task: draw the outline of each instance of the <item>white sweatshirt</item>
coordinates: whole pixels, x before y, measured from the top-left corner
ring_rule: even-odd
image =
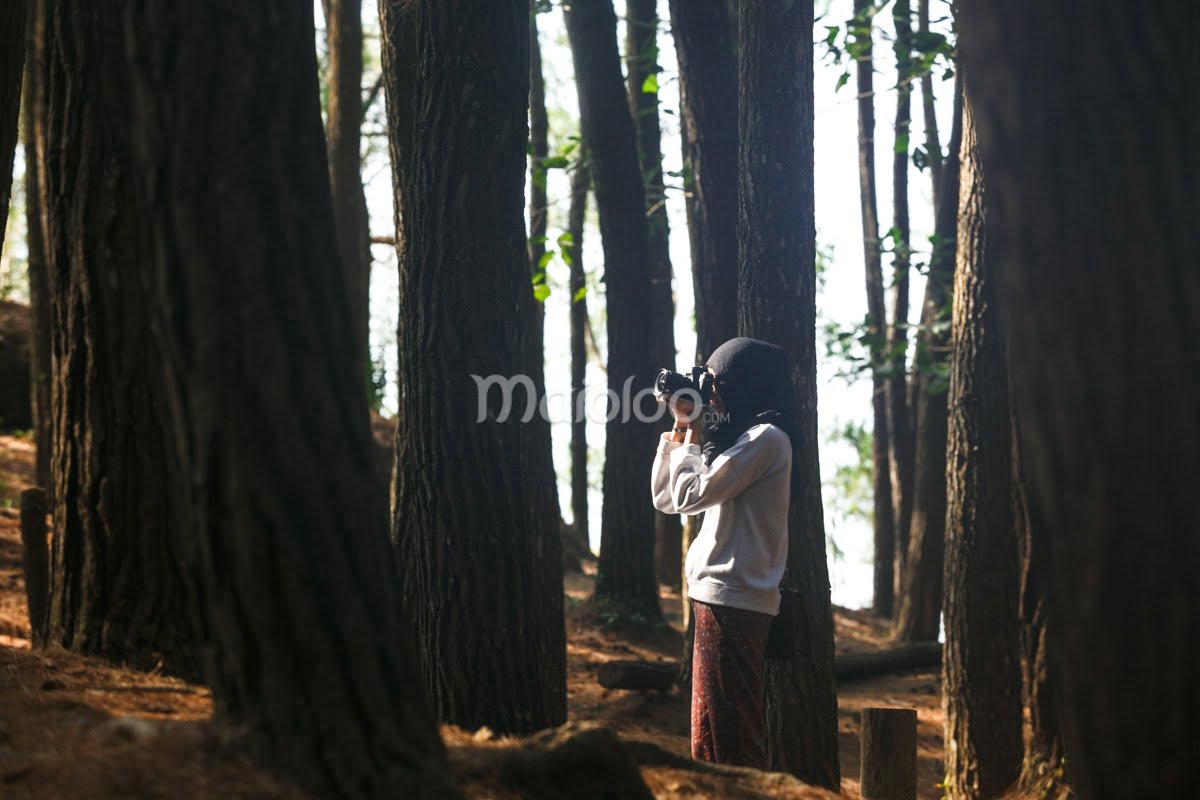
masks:
[[[652,494],[654,506],[661,512],[689,515],[706,512],[700,532],[688,551],[685,569],[690,596],[699,601],[774,615],[778,613],[780,598],[778,587],[786,565],[788,545],[787,533],[792,449],[788,435],[775,425],[761,424],[749,428],[735,443],[706,466],[699,445],[670,442],[668,433],[661,437],[652,471]]]

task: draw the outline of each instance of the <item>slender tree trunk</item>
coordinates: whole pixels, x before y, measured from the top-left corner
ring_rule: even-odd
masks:
[[[452,797],[437,730],[423,699],[398,601],[387,535],[371,505],[374,483],[367,415],[354,362],[357,345],[342,271],[328,268],[339,256],[317,92],[312,5],[298,2],[284,14],[240,3],[178,4],[154,0],[124,14],[125,52],[136,141],[137,211],[153,238],[149,307],[162,344],[160,362],[174,420],[172,444],[187,470],[188,531],[196,545],[199,585],[213,634],[210,678],[218,718],[245,737],[247,749],[321,797]]]
[[[647,391],[635,403],[634,396],[651,385],[654,370],[650,320],[652,308],[650,293],[651,258],[645,214],[645,197],[637,153],[637,140],[622,78],[616,38],[616,19],[611,0],[579,0],[564,11],[572,51],[580,104],[582,135],[589,149],[604,252],[608,343],[608,385],[611,395],[622,399],[606,426],[601,543],[595,602],[652,620],[660,617],[654,553],[654,508],[645,500],[656,435],[655,426],[639,421],[636,411],[655,412]]]
[[[670,0],[671,23],[679,67],[682,133],[688,222],[694,285],[698,364],[721,344],[737,335],[737,173],[738,141],[737,120],[729,111],[738,105],[737,74],[733,22],[727,0]]]
[[[660,367],[675,368],[677,355],[674,334],[674,304],[669,246],[669,233],[662,159],[657,81],[659,72],[657,39],[658,25],[657,0],[626,0],[626,39],[625,50],[629,103],[637,134],[641,173],[643,177],[651,263],[650,333],[655,362]],[[681,585],[681,515],[655,513],[657,580],[676,589]]]
[[[989,217],[986,177],[979,162],[969,94],[964,105],[957,263],[955,277],[948,436],[948,499],[945,568],[945,613],[944,682],[946,787],[951,800],[994,798],[1006,792],[1019,776],[1023,754],[1019,604],[1018,544],[1012,502],[1011,416],[1003,347],[998,326],[993,264],[989,260]]]
[[[159,365],[161,340],[144,321],[146,302],[138,290],[151,253],[145,221],[127,208],[139,174],[131,167],[130,127],[115,110],[124,108],[120,10],[65,0],[47,0],[39,6],[33,62],[38,66],[35,130],[43,139],[36,144],[44,221],[45,291],[49,300],[53,380],[51,391],[53,532],[47,642],[143,668],[160,666],[190,677],[199,671],[201,627],[185,588],[183,569],[184,516],[178,496],[183,472],[171,449],[172,433]]]
[[[925,147],[930,174],[934,213],[937,218],[942,192],[943,156],[940,141],[932,74],[927,70],[920,78],[923,123],[925,135]],[[921,34],[929,33],[930,19],[929,0],[918,0],[918,29]]]
[[[414,96],[418,115],[410,179],[404,187],[405,254],[401,264],[400,349],[414,355],[401,360],[400,427],[397,434],[393,527],[408,607],[415,616],[426,689],[441,720],[472,729],[486,725],[499,732],[524,733],[564,722],[566,711],[561,542],[537,464],[543,444],[522,421],[522,409],[501,418],[502,391],[481,388],[471,375],[527,376],[531,370],[532,304],[523,215],[529,79],[529,8],[526,0],[503,0],[483,10],[468,3],[418,2],[417,7],[419,64]],[[534,402],[535,387],[530,381],[512,400]]]
[[[792,585],[801,591],[803,608],[796,633],[800,653],[793,660],[766,664],[766,703],[769,763],[773,770],[786,771],[814,785],[837,789],[840,783],[832,616],[817,449],[815,326],[815,235],[812,4],[779,0],[739,4],[739,284],[739,332],[784,346],[793,359],[799,430],[792,470],[792,499],[789,517],[789,567]]]
[[[1200,110],[1194,95],[1200,76],[1200,15],[1193,4],[1103,2],[1080,10],[1060,4],[974,0],[961,6],[959,31],[973,90],[981,154],[996,208],[995,269],[1012,364],[1033,519],[1052,533],[1047,608],[1052,675],[1060,679],[1060,712],[1072,786],[1082,798],[1195,795],[1195,754],[1200,751],[1200,728],[1194,723],[1200,697],[1194,666],[1200,662],[1200,594],[1194,590],[1200,546],[1195,510],[1195,475],[1200,474],[1200,275],[1195,268],[1194,232],[1200,228]]]
[[[370,325],[369,296],[371,262],[369,218],[361,175],[361,132],[364,112],[361,87],[363,68],[362,0],[322,0],[325,14],[328,51],[326,136],[331,184],[341,263],[345,272],[352,320],[356,337],[356,366],[364,392],[370,381],[369,332]]]
[[[950,336],[944,324],[954,277],[957,243],[957,203],[946,202],[942,205],[935,221],[935,240],[926,287],[916,361],[917,369],[913,389],[916,428],[913,509],[909,549],[899,602],[895,635],[901,641],[933,641],[938,639],[942,606],[946,509],[946,451],[948,412],[943,374],[946,367]],[[957,198],[959,194],[959,151],[962,134],[961,86],[958,81],[949,154],[943,172],[942,197]]]
[[[908,385],[907,372],[911,237],[908,192],[909,152],[911,113],[911,34],[911,7],[908,0],[896,0],[894,7],[896,41],[894,45],[898,66],[897,103],[893,168],[894,238],[893,244],[894,260],[891,324],[888,329],[887,350],[890,357],[890,368],[886,386],[887,414],[895,539],[895,591],[899,593],[906,560],[912,514],[913,470],[914,447],[911,412],[908,402]]]
[[[590,552],[588,497],[589,487],[586,400],[586,376],[588,356],[586,345],[586,332],[588,325],[587,285],[583,254],[584,225],[591,179],[586,146],[580,148],[578,164],[572,176],[567,230],[570,235],[569,260],[570,271],[569,288],[571,296],[570,320],[571,382],[571,470],[573,534],[585,554]]]
[[[38,67],[35,63],[35,53],[40,49],[36,42],[40,35],[34,28],[35,14],[29,13],[30,51],[27,56],[24,92],[23,134],[25,152],[25,177],[27,269],[32,320],[31,383],[33,390],[33,412],[36,453],[35,472],[37,485],[45,490],[52,508],[53,499],[50,495],[52,487],[51,457],[52,451],[52,382],[53,378],[50,299],[48,295],[40,178],[43,170],[39,143],[44,142],[43,121],[45,117],[38,88]]]
[[[528,254],[531,285],[525,286],[534,301],[524,304],[530,314],[528,344],[529,375],[533,380],[538,397],[545,396],[544,341],[544,292],[548,289],[545,276],[546,233],[548,218],[548,205],[544,162],[548,155],[548,121],[546,110],[545,88],[537,24],[536,3],[531,3],[529,18],[530,60],[529,78],[530,160],[530,193]],[[560,533],[560,538],[569,534],[562,522],[549,418],[537,413],[530,421],[527,434],[532,445],[530,467],[534,472],[538,495],[533,504],[547,516],[543,524]],[[564,541],[559,548],[560,555],[570,552],[573,548],[563,547]],[[568,559],[572,568],[578,570],[579,566],[576,559]],[[565,562],[561,560],[554,569],[559,572]]]
[[[23,75],[25,71],[25,47],[27,32],[27,0],[9,0],[0,11],[0,252],[3,252],[4,242],[11,196],[13,165],[18,138]]]
[[[855,18],[849,23],[863,44],[863,51],[857,63],[859,175],[867,301],[867,330],[876,340],[871,361],[878,362],[882,357],[887,329],[876,192],[876,175],[874,145],[875,126],[872,52],[873,6],[870,0],[855,0]],[[878,366],[872,366],[872,409],[873,413],[872,462],[874,551],[873,608],[877,614],[890,617],[893,610],[894,588],[895,534],[889,461],[888,402],[885,378]]]

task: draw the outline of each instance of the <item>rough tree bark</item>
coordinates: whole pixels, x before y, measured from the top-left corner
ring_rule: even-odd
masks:
[[[812,3],[768,0],[739,4],[739,268],[739,333],[779,344],[792,355],[797,403],[797,430],[792,475],[792,499],[789,517],[789,567],[792,585],[800,591],[803,608],[797,616],[799,652],[793,660],[766,664],[766,709],[769,764],[773,770],[789,772],[814,785],[837,789],[840,783],[832,615],[817,450],[815,327],[815,233]]]
[[[722,343],[737,335],[737,163],[738,141],[737,120],[729,111],[737,106],[737,69],[732,21],[727,0],[670,0],[670,16],[679,69],[681,118],[689,235],[693,273],[697,343],[697,363],[701,363]]]
[[[356,366],[364,392],[370,380],[369,333],[370,324],[369,297],[371,262],[369,218],[361,175],[361,132],[364,112],[361,87],[363,68],[362,0],[322,0],[325,18],[328,55],[327,72],[327,108],[326,135],[329,167],[341,266],[345,272],[352,320],[356,337]]]
[[[899,592],[906,560],[912,514],[913,466],[913,427],[909,400],[907,371],[911,241],[908,187],[912,84],[912,50],[911,6],[908,0],[896,0],[893,11],[896,39],[893,47],[897,60],[896,117],[894,129],[895,141],[893,164],[894,256],[892,291],[892,315],[888,333],[886,350],[890,355],[890,367],[886,388],[889,459],[894,520],[895,552],[894,588]]]
[[[1194,92],[1200,77],[1200,15],[1194,5],[1159,1],[1134,4],[1106,0],[1081,9],[1075,4],[973,0],[961,3],[958,29],[975,102],[980,148],[999,227],[994,238],[998,296],[1009,342],[1031,507],[1039,524],[1052,531],[1047,622],[1071,783],[1081,798],[1185,797],[1195,793],[1194,753],[1200,752],[1200,728],[1194,723],[1200,695],[1194,667],[1200,660],[1200,594],[1193,589],[1199,559],[1194,476],[1200,473],[1200,275],[1195,268],[1194,232],[1200,228],[1200,149],[1200,111]]]
[[[638,159],[636,133],[627,102],[616,38],[616,19],[611,0],[578,0],[565,9],[566,26],[571,45],[579,97],[582,133],[589,150],[604,253],[608,344],[607,386],[613,396],[622,398],[606,427],[601,543],[594,601],[653,621],[661,616],[654,556],[654,508],[645,500],[656,435],[656,427],[638,420],[633,397],[651,385],[654,371],[650,321],[651,313],[650,287],[651,259],[645,215],[645,196]],[[653,400],[646,395],[639,407],[653,414]]]
[[[957,243],[958,203],[946,201],[940,208],[935,223],[935,239],[923,303],[922,326],[918,341],[919,370],[913,383],[916,429],[914,463],[914,504],[909,545],[896,621],[895,636],[900,641],[934,641],[938,638],[942,605],[942,587],[944,564],[944,536],[946,516],[946,448],[948,412],[945,389],[938,390],[939,375],[946,363],[950,336],[945,327],[937,327],[948,304],[954,278]],[[955,109],[949,151],[943,171],[942,197],[957,198],[959,194],[959,151],[962,133],[961,81],[956,81]]]
[[[589,325],[588,316],[586,272],[583,259],[583,239],[588,197],[591,181],[586,145],[580,148],[578,163],[572,177],[567,229],[571,236],[569,289],[571,298],[570,317],[571,389],[571,499],[573,519],[573,535],[582,546],[584,554],[590,552],[588,497],[589,490],[586,400],[586,380],[587,362],[586,331]]]
[[[872,353],[872,430],[873,540],[873,609],[878,615],[890,617],[893,611],[894,593],[895,533],[889,454],[888,403],[886,380],[879,365],[887,334],[887,325],[876,192],[875,127],[872,44],[874,7],[871,0],[855,0],[855,17],[849,24],[863,47],[856,64],[856,80],[858,95],[858,142],[860,194],[866,285],[868,331],[877,341],[877,351]]]
[[[644,187],[651,263],[650,336],[656,366],[675,369],[677,356],[674,334],[674,304],[664,177],[662,166],[661,137],[657,89],[647,90],[647,79],[652,77],[656,83],[659,72],[657,38],[659,23],[656,0],[627,0],[625,49],[629,103],[637,134],[639,158]],[[681,584],[681,515],[655,512],[656,566],[659,582],[677,589]]]
[[[517,412],[500,417],[504,391],[478,384],[472,377],[529,375],[533,312],[523,217],[529,80],[529,5],[523,0],[504,0],[483,10],[469,3],[418,2],[415,7],[419,61],[414,94],[418,114],[410,178],[404,186],[405,232],[400,277],[399,344],[410,356],[401,360],[401,395],[396,446],[393,523],[406,604],[414,615],[426,688],[440,719],[472,729],[486,725],[497,731],[521,733],[563,723],[566,712],[561,540],[535,461],[543,455],[538,437],[529,435],[522,401],[534,402],[532,381],[512,394]]]
[[[549,131],[541,53],[538,35],[536,5],[534,1],[529,13],[530,69],[529,117],[530,121],[530,196],[528,254],[531,283],[526,288],[534,299],[526,305],[530,312],[528,344],[529,375],[533,380],[538,398],[545,396],[544,301],[533,292],[536,286],[545,286],[546,233],[548,220],[548,204],[544,163],[548,155],[548,137]],[[560,537],[570,536],[570,532],[562,521],[559,501],[557,474],[553,458],[552,434],[549,418],[539,413],[530,420],[527,433],[532,440],[530,468],[535,471],[538,496],[533,502],[547,516],[543,523],[560,532]],[[563,541],[560,548],[562,566],[580,570],[579,558],[569,555],[578,549],[573,544]]]
[[[0,253],[3,251],[12,187],[13,165],[18,138],[23,75],[25,71],[25,49],[27,34],[27,0],[10,0],[0,11]]]
[[[202,630],[183,580],[183,517],[178,491],[183,472],[171,449],[172,430],[161,380],[159,338],[144,322],[146,303],[138,289],[152,250],[145,222],[126,208],[138,174],[132,167],[128,123],[123,114],[120,8],[102,10],[86,2],[49,0],[39,5],[33,43],[39,101],[35,106],[44,230],[46,293],[50,303],[53,380],[51,389],[53,533],[51,551],[51,590],[46,641],[146,669],[159,665],[189,677],[198,673]]]
[[[1023,754],[1018,551],[1012,497],[1011,418],[1005,362],[995,299],[995,270],[989,258],[990,218],[985,174],[979,162],[968,88],[963,120],[957,262],[955,277],[949,410],[944,614],[946,633],[943,692],[945,713],[946,789],[951,800],[985,800],[1005,793],[1019,775]]]
[[[187,534],[194,540],[198,586],[211,625],[213,654],[208,671],[218,718],[244,738],[248,750],[321,797],[453,797],[434,721],[424,702],[398,598],[387,534],[370,502],[375,490],[369,429],[354,361],[356,344],[342,271],[329,269],[339,256],[317,90],[312,3],[296,2],[285,13],[237,2],[186,4],[152,0],[127,9],[116,52],[125,54],[135,135],[136,215],[154,238],[146,301],[161,348],[159,361],[173,419],[172,446],[187,470]]]

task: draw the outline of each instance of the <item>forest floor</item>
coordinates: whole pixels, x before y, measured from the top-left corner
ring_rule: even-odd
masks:
[[[0,797],[44,800],[86,798],[299,798],[304,796],[276,777],[252,765],[209,722],[213,708],[208,690],[160,674],[138,671],[57,649],[31,650],[22,572],[17,497],[32,479],[34,448],[28,437],[0,436]],[[601,689],[595,678],[599,664],[616,659],[677,660],[682,646],[680,597],[664,588],[662,602],[668,623],[633,634],[612,628],[586,612],[593,578],[587,573],[566,576],[569,722],[598,724],[616,732],[625,742],[652,742],[659,756],[638,760],[642,776],[657,798],[830,798],[835,796],[779,775],[748,770],[698,771],[688,765],[688,697],[677,689],[657,694]],[[937,669],[888,675],[844,685],[838,693],[843,796],[858,798],[858,712],[865,706],[913,707],[918,713],[918,797],[931,800],[942,797],[942,713]],[[473,733],[443,726],[450,761],[471,798],[520,798],[534,795],[485,776],[498,752],[534,746],[524,740],[494,738],[485,730]],[[868,612],[836,609],[837,652],[871,650],[887,645],[887,625]],[[578,800],[597,794],[572,785],[569,793]]]

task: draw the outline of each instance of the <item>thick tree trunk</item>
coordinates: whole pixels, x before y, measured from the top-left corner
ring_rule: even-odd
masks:
[[[3,252],[12,187],[13,165],[18,138],[23,75],[25,71],[25,48],[27,33],[27,0],[9,0],[0,11],[0,253]]]
[[[734,26],[727,0],[670,0],[670,12],[680,77],[681,118],[688,222],[694,285],[698,364],[722,343],[737,335],[737,173],[738,141],[737,120],[730,112],[738,103]]]
[[[949,411],[944,615],[946,627],[944,683],[946,786],[950,799],[976,800],[997,797],[1007,791],[1019,775],[1023,754],[1019,604],[1018,546],[1012,502],[1011,418],[1003,343],[1000,336],[993,264],[989,260],[990,216],[985,175],[979,163],[969,92],[964,107],[957,263],[955,278]]]
[[[370,381],[369,335],[370,322],[369,297],[371,262],[369,218],[361,175],[361,131],[363,119],[362,83],[363,61],[362,0],[322,0],[325,16],[328,51],[326,136],[333,202],[341,265],[346,274],[351,316],[356,337],[356,366],[364,392]]]
[[[657,88],[648,91],[647,80],[653,78],[655,88],[659,72],[657,38],[658,20],[655,0],[627,0],[625,49],[629,103],[637,134],[639,159],[644,186],[651,263],[650,312],[650,335],[656,366],[675,369],[677,356],[674,335],[674,304],[669,246],[669,230],[662,165],[661,138]],[[681,515],[655,513],[657,580],[678,590],[681,580]]]
[[[526,289],[533,299],[524,305],[530,313],[527,339],[529,372],[539,398],[545,396],[544,300],[534,289],[545,286],[545,269],[546,237],[548,210],[544,162],[548,155],[548,120],[546,110],[545,88],[537,24],[536,3],[532,3],[529,16],[530,62],[529,76],[530,162],[530,193],[528,254],[531,285],[527,284]],[[526,430],[531,444],[529,467],[535,474],[537,497],[531,501],[547,517],[539,524],[551,527],[562,536],[569,535],[562,521],[558,492],[557,474],[553,458],[552,436],[549,418],[539,413],[530,420]],[[559,547],[560,556],[574,550],[563,540]],[[568,559],[572,569],[580,569],[576,559]],[[560,558],[560,565],[568,563]]]
[[[392,241],[398,260],[403,258],[404,215],[402,206],[404,189],[411,171],[416,112],[413,95],[417,66],[416,19],[412,3],[399,3],[394,0],[379,0],[380,36],[380,50],[387,122],[389,155],[392,173],[395,234]],[[402,351],[397,358],[403,359]]]
[[[832,617],[817,447],[815,328],[815,238],[812,4],[767,0],[739,5],[739,284],[739,333],[779,344],[792,355],[798,414],[789,520],[789,567],[792,585],[800,590],[803,608],[797,616],[799,652],[793,660],[766,664],[766,703],[769,764],[773,770],[789,772],[810,783],[837,790],[840,783]]]
[[[886,386],[889,459],[894,518],[895,554],[895,591],[899,593],[906,560],[913,506],[913,429],[908,397],[907,367],[911,232],[908,193],[909,149],[911,118],[911,7],[908,0],[896,0],[893,11],[896,36],[894,47],[898,64],[897,107],[894,131],[895,139],[893,166],[894,242],[894,269],[892,287],[892,316],[887,339],[887,351],[890,356],[890,368]]]
[[[957,203],[946,202],[939,210],[935,224],[935,239],[923,305],[922,328],[918,342],[918,371],[913,387],[916,422],[913,510],[909,547],[898,610],[895,636],[899,641],[937,641],[940,625],[944,560],[944,537],[946,517],[946,450],[948,415],[945,389],[940,376],[946,365],[950,338],[943,321],[952,288],[957,246]],[[944,166],[942,197],[957,198],[959,194],[959,150],[962,134],[961,87],[956,85],[956,100],[949,155]]]
[[[571,298],[570,317],[571,384],[571,500],[573,520],[572,533],[584,553],[590,553],[589,510],[588,495],[589,489],[586,396],[586,376],[588,356],[586,345],[586,331],[589,325],[588,314],[586,273],[583,258],[584,225],[591,179],[587,151],[585,146],[580,148],[578,164],[572,176],[567,230],[571,238],[569,251],[570,267],[569,289]]]
[[[531,372],[532,303],[523,216],[529,70],[529,8],[525,0],[506,0],[483,9],[465,3],[417,3],[419,65],[414,95],[418,115],[410,179],[404,187],[405,253],[401,263],[400,348],[410,355],[401,360],[401,385],[392,531],[398,549],[406,605],[414,613],[427,692],[441,720],[472,729],[486,725],[497,731],[521,733],[563,723],[566,713],[561,539],[538,466],[543,444],[522,420],[524,407],[501,418],[502,389],[485,392],[471,375],[520,376]],[[534,385],[511,393],[515,403],[534,402]]]
[[[1046,583],[1049,566],[1049,542],[1044,528],[1031,517],[1020,445],[1020,413],[1013,407],[1013,498],[1015,523],[1022,549],[1020,581],[1020,617],[1022,625],[1023,685],[1025,703],[1030,721],[1030,733],[1026,741],[1021,781],[1023,788],[1032,791],[1052,789],[1061,781],[1063,754],[1060,725],[1056,705],[1056,691],[1050,673],[1046,595],[1049,589]]]
[[[657,428],[638,419],[638,411],[654,413],[653,400],[644,394],[639,405],[633,398],[650,387],[654,374],[650,289],[651,259],[645,215],[645,197],[637,152],[637,140],[622,78],[616,38],[616,19],[611,0],[577,0],[564,13],[572,50],[580,105],[582,134],[589,150],[605,260],[608,348],[607,384],[611,394],[621,399],[606,427],[601,543],[595,602],[652,620],[660,617],[654,553],[655,512],[646,497]]]
[[[1051,532],[1047,607],[1052,674],[1061,679],[1060,711],[1071,782],[1082,798],[1194,796],[1200,690],[1194,671],[1200,659],[1200,594],[1194,589],[1200,554],[1194,476],[1200,473],[1200,275],[1195,268],[1195,231],[1200,229],[1200,111],[1194,92],[1200,77],[1200,15],[1193,4],[1102,2],[1081,10],[1066,4],[974,0],[962,4],[958,29],[973,89],[982,158],[996,208],[995,269],[1011,355],[1033,520]]]
[[[855,0],[855,18],[849,23],[864,47],[856,66],[858,101],[858,140],[860,192],[867,302],[867,327],[875,342],[872,362],[877,363],[882,357],[887,328],[876,191],[874,140],[875,127],[872,46],[874,8],[870,0]],[[895,535],[892,489],[889,462],[888,400],[885,378],[877,365],[872,367],[872,462],[874,554],[873,559],[873,609],[881,616],[890,617],[893,611],[894,591]]]
[[[46,615],[49,593],[49,559],[46,522],[50,509],[46,491],[38,487],[23,490],[20,495],[20,526],[23,568],[31,641],[36,645],[44,644]]]
[[[38,85],[38,68],[34,62],[38,47],[33,41],[37,33],[33,26],[35,15],[30,13],[30,50],[27,60],[24,92],[23,135],[25,151],[25,179],[27,270],[32,326],[30,362],[33,393],[33,413],[36,453],[35,472],[37,485],[49,494],[52,490],[51,456],[52,452],[52,413],[51,400],[53,371],[50,320],[50,300],[48,296],[40,178],[43,170],[39,145],[44,142],[44,113]]]
[[[199,586],[213,635],[210,679],[218,718],[243,736],[250,751],[321,797],[453,797],[434,721],[424,702],[394,581],[394,563],[385,531],[370,502],[375,493],[367,414],[354,362],[356,343],[342,271],[329,269],[339,255],[317,93],[312,5],[298,2],[284,14],[241,3],[176,4],[154,0],[124,14],[125,40],[113,52],[126,53],[136,145],[136,215],[152,233],[154,255],[146,301],[162,344],[159,361],[174,422],[171,443],[189,475],[187,533],[194,539]]]
[[[151,250],[145,221],[127,208],[139,174],[131,166],[131,147],[124,107],[120,9],[100,9],[87,2],[42,3],[34,40],[39,119],[34,128],[45,139],[38,144],[45,241],[46,291],[50,304],[54,374],[50,400],[53,415],[51,592],[47,622],[47,642],[143,668],[164,667],[189,676],[198,672],[202,631],[183,578],[183,512],[179,499],[182,470],[172,451],[172,432],[159,368],[161,337],[143,322],[147,304],[139,289]]]

